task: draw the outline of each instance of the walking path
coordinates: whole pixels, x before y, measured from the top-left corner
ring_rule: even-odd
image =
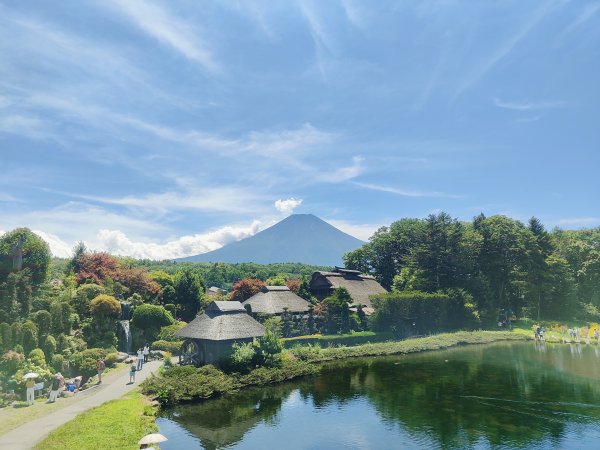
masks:
[[[134,384],[129,384],[129,370],[121,371],[94,388],[83,391],[76,396],[77,400],[73,404],[50,413],[40,418],[32,420],[0,436],[0,449],[23,450],[29,450],[46,437],[52,431],[68,422],[83,412],[109,401],[119,399],[160,368],[162,361],[152,361],[145,364],[142,370],[136,373],[136,380]],[[66,399],[58,399],[57,403]]]

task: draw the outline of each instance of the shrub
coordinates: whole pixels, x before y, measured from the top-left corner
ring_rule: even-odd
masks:
[[[26,353],[29,352],[38,346],[38,330],[36,325],[31,321],[26,321],[22,327],[22,344],[24,349]]]
[[[141,329],[154,328],[160,329],[160,328],[174,323],[174,318],[164,307],[156,305],[145,304],[135,308],[132,318],[133,325]]]
[[[175,304],[170,303],[164,305],[165,309],[170,312],[173,317],[177,317],[176,310],[177,312],[177,308]],[[173,289],[170,285],[171,290],[173,290]]]
[[[58,372],[62,372],[64,369],[64,356],[60,354],[54,354],[52,357],[50,365],[53,370]]]
[[[161,327],[160,331],[158,335],[159,340],[169,341],[173,342],[180,341],[183,340],[173,334],[187,325],[185,324],[187,323],[178,321],[173,324]]]
[[[181,349],[182,341],[174,341],[158,340],[153,342],[151,346],[152,350],[158,350],[173,353],[171,354],[179,355]]]
[[[25,358],[23,354],[12,350],[5,352],[0,359],[0,371],[8,375],[11,375],[15,373],[20,365],[24,362]]]
[[[143,345],[143,342],[151,342],[157,339],[161,327],[174,324],[174,320],[172,316],[164,307],[150,304],[145,304],[134,309],[132,320],[133,327],[143,330],[143,338],[135,345]]]
[[[92,315],[97,316],[117,318],[121,315],[121,306],[119,301],[115,297],[105,294],[101,294],[94,298],[90,303],[90,311]]]
[[[0,324],[0,335],[2,338],[2,349],[7,350],[11,349],[13,345],[12,331],[10,326],[8,323],[4,322]]]
[[[43,346],[43,349],[50,359],[56,352],[57,348],[57,344],[56,339],[52,336],[50,335],[45,338]]]
[[[108,353],[104,359],[104,361],[107,367],[114,367],[119,360],[119,353],[117,352],[110,352],[112,353]]]
[[[299,359],[305,361],[318,360],[321,354],[321,347],[318,343],[313,345],[310,344],[305,346],[298,346],[292,349],[292,353]]]
[[[234,371],[242,373],[246,373],[250,371],[254,365],[253,362],[256,356],[256,350],[252,343],[234,343],[232,346],[232,351],[228,359],[224,362],[223,366],[227,368],[228,371]]]
[[[100,348],[92,348],[74,354],[68,359],[73,373],[78,375],[80,374],[89,377],[93,375],[97,372],[97,363],[98,359],[103,359],[107,356],[108,352],[107,350]]]
[[[28,357],[31,361],[31,362],[37,366],[44,367],[46,367],[46,358],[44,353],[42,349],[38,348],[34,348],[29,354]]]
[[[74,298],[71,301],[74,308],[77,313],[81,318],[85,318],[89,316],[90,310],[90,302],[95,298],[102,294],[105,294],[105,290],[103,287],[96,284],[84,284],[77,288]]]

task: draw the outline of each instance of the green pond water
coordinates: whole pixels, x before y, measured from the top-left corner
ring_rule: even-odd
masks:
[[[170,441],[161,444],[161,450],[180,449],[379,449],[415,448],[539,448],[600,449],[600,349],[594,346],[538,344],[527,342],[471,346],[405,356],[353,360],[327,365],[319,376],[269,387],[246,390],[235,395],[191,405],[183,405],[165,412],[157,421],[161,431]]]

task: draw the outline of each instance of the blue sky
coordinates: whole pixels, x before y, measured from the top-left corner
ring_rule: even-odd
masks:
[[[504,214],[524,221],[535,214],[549,227],[575,228],[600,226],[598,169],[600,165],[600,2],[576,1],[523,2],[423,1],[165,1],[121,0],[44,2],[21,0],[0,3],[0,231],[26,225],[46,237],[56,255],[67,256],[75,242],[83,239],[91,248],[140,257],[167,258],[200,253],[255,233],[292,213],[312,213],[364,240],[378,227],[403,217],[422,217],[441,210],[466,221],[479,213]]]

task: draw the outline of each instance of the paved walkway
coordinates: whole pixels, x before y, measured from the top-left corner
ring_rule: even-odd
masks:
[[[45,416],[28,422],[0,436],[0,449],[21,450],[29,450],[46,437],[49,433],[73,419],[83,412],[100,405],[108,401],[120,398],[137,386],[142,381],[158,370],[162,364],[162,361],[152,361],[145,364],[143,370],[136,373],[136,380],[135,384],[129,384],[129,370],[123,371],[110,382],[103,383],[95,388],[84,391],[77,395],[85,398]]]

